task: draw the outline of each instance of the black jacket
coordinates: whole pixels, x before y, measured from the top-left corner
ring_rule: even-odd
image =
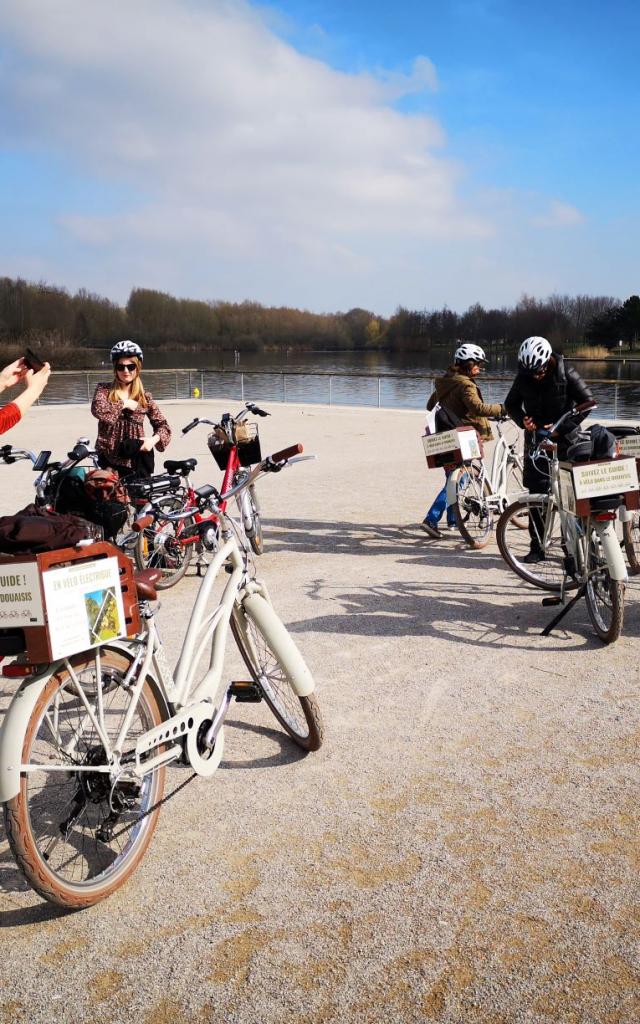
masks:
[[[565,363],[563,355],[553,352],[555,366],[540,380],[536,380],[526,374],[518,373],[504,403],[509,416],[523,429],[525,415],[531,417],[539,428],[559,420],[561,415],[575,406],[593,398],[592,393],[575,369]]]

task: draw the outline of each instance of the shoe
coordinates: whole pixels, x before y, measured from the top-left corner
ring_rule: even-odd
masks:
[[[433,539],[438,539],[442,538],[442,534],[437,525],[430,523],[425,519],[420,525],[423,530]]]
[[[532,547],[527,555],[521,560],[526,564],[535,564],[545,560],[545,553],[540,547]]]

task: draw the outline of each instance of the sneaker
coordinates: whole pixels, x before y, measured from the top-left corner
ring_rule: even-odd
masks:
[[[527,555],[521,560],[526,564],[533,564],[541,562],[545,560],[545,553],[540,547],[532,547]]]
[[[443,536],[437,525],[433,524],[429,522],[425,519],[420,525],[423,530],[433,539],[439,539]]]

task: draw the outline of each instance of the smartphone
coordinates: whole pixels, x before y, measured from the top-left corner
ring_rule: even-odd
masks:
[[[31,349],[27,347],[23,355],[23,359],[28,368],[37,373],[44,366],[44,362]]]

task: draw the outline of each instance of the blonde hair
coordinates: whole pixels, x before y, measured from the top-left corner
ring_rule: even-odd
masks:
[[[112,386],[108,396],[109,401],[114,402],[120,401],[117,395],[118,389],[123,386],[119,380],[116,367],[118,362],[123,358],[135,363],[137,371],[135,377],[130,385],[130,398],[138,402],[141,408],[146,409],[148,405],[147,400],[140,376],[142,367],[141,360],[136,356],[120,356],[114,364],[114,374]]]

